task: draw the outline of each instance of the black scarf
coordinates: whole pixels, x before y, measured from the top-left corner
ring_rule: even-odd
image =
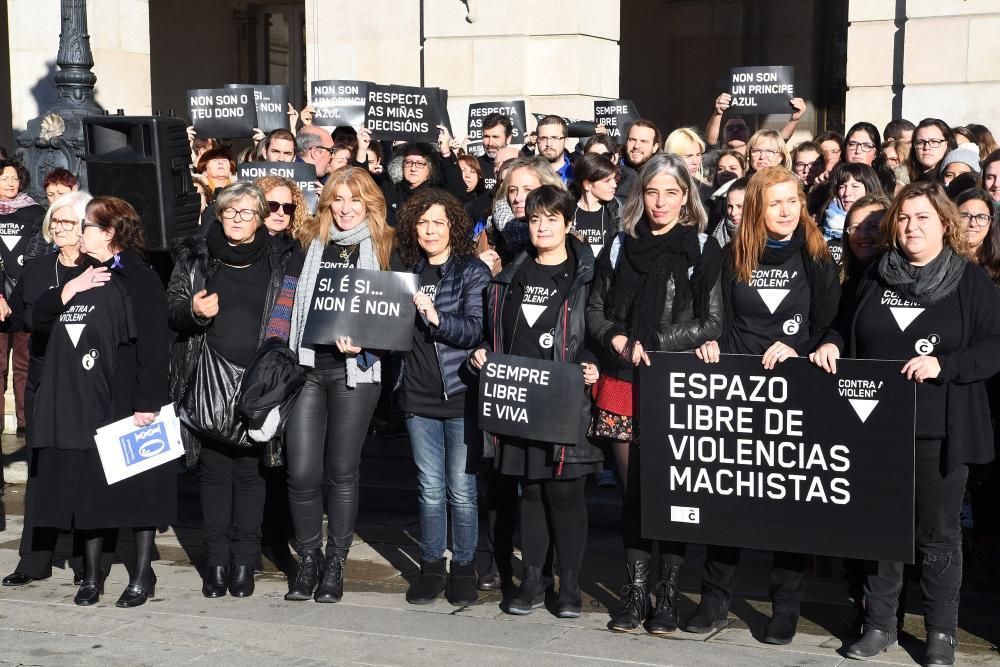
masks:
[[[643,219],[637,224],[635,237],[625,233],[620,264],[614,274],[609,301],[610,312],[628,312],[629,350],[638,340],[646,350],[658,350],[658,330],[666,303],[668,281],[673,280],[674,294],[670,312],[673,323],[680,319],[689,305],[693,305],[695,314],[704,313],[707,307],[708,295],[721,270],[717,246],[711,262],[701,262],[702,253],[696,228],[678,225],[663,235],[653,235],[647,220]],[[697,266],[697,270],[689,281],[689,268]]]
[[[266,228],[262,225],[258,227],[254,237],[250,242],[232,246],[225,235],[222,223],[216,220],[211,223],[206,235],[208,250],[213,257],[228,265],[239,267],[248,266],[262,259],[270,248],[269,236]]]
[[[953,251],[951,247],[946,245],[938,256],[923,266],[914,266],[897,247],[883,254],[879,261],[878,271],[883,280],[905,299],[925,305],[931,305],[950,295],[957,287],[966,268],[967,260]]]

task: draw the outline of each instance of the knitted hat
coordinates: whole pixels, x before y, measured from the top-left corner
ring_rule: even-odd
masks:
[[[978,146],[970,142],[962,145],[947,153],[942,162],[940,168],[942,172],[948,165],[956,162],[968,165],[974,173],[981,173],[979,158]]]

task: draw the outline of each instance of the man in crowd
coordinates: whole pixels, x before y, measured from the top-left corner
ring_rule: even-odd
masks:
[[[492,192],[496,186],[496,178],[495,174],[497,154],[503,148],[509,146],[513,132],[513,125],[511,120],[507,115],[499,113],[491,113],[483,120],[482,129],[482,142],[484,154],[478,157],[483,174],[485,189]]]
[[[647,160],[661,149],[661,137],[659,129],[651,120],[639,119],[630,127],[621,164],[622,177],[615,194],[623,199],[628,197],[637,182],[637,172]]]
[[[322,185],[331,170],[331,165],[334,154],[336,153],[332,136],[329,132],[321,127],[313,125],[301,127],[297,135],[296,140],[297,153],[296,160],[314,165],[316,171],[317,179],[313,189],[308,189],[303,192],[311,214],[315,214],[318,201],[317,193],[322,189]]]
[[[565,146],[568,130],[567,122],[561,117],[556,115],[548,115],[539,120],[534,138],[530,138],[522,150],[522,154],[529,156],[534,154],[534,144],[537,144],[539,152],[550,164],[567,186],[573,182],[573,172],[571,160]]]
[[[273,162],[294,162],[296,154],[296,142],[295,137],[288,129],[278,128],[269,133],[265,139],[265,148],[264,150],[266,161]]]

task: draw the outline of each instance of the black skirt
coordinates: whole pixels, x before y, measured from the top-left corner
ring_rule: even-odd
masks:
[[[97,449],[77,450],[42,448],[36,450],[37,466],[29,480],[34,501],[35,525],[66,530],[165,526],[175,524],[177,515],[177,476],[180,470],[180,461],[173,461],[108,486]]]
[[[533,480],[560,479],[576,479],[601,470],[602,466],[601,462],[577,462],[563,463],[560,470],[559,461],[554,457],[559,450],[551,444],[513,438],[500,439],[495,465],[502,474]]]

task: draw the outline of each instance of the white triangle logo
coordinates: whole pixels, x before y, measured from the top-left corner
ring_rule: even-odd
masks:
[[[64,326],[74,346],[77,347],[79,339],[86,324],[76,323],[78,324],[65,324]]]
[[[603,244],[591,244],[591,248],[595,257],[599,255],[603,248]]]
[[[890,311],[902,332],[924,311],[924,308],[910,307],[890,307]]]
[[[758,289],[758,292],[771,314],[774,314],[777,308],[790,291],[789,289]]]
[[[864,424],[879,402],[880,401],[873,399],[848,399],[852,407],[862,422]]]
[[[14,248],[20,241],[22,236],[16,235],[4,235],[0,237],[11,252]]]
[[[546,305],[542,304],[522,304],[522,312],[529,326],[532,327],[540,316],[546,309]]]

